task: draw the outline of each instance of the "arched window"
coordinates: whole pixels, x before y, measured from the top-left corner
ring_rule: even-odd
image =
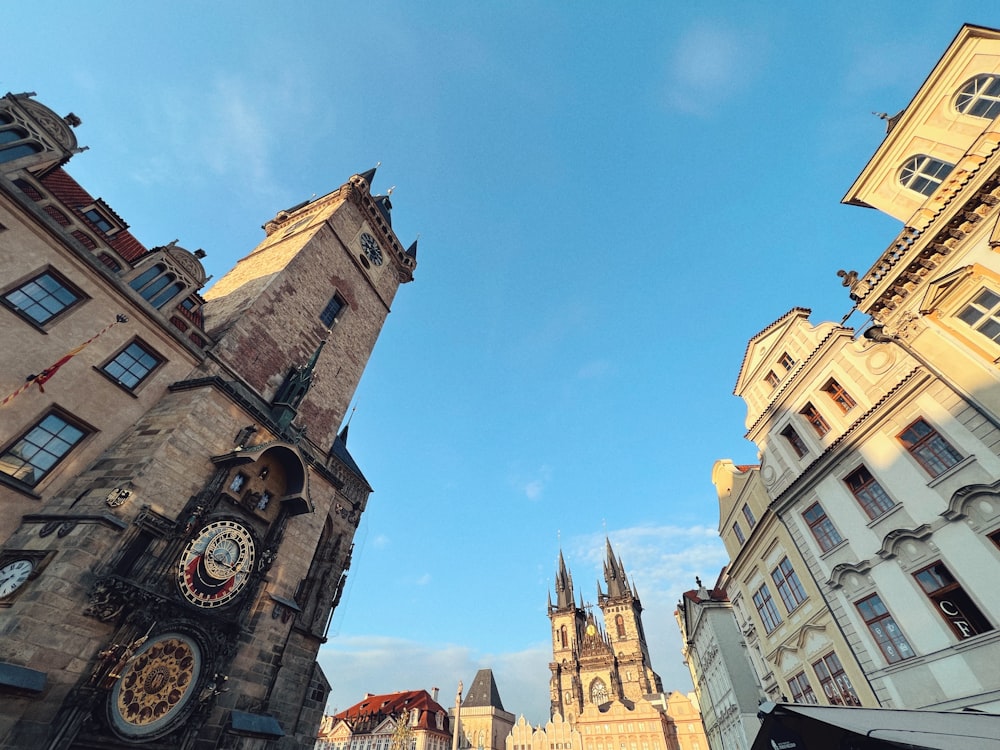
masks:
[[[13,120],[0,113],[0,163],[14,160],[29,155],[41,152],[42,148],[40,144],[30,141],[28,132],[13,124]]]
[[[591,702],[598,706],[608,702],[609,697],[607,688],[604,682],[599,677],[592,682],[590,692]]]
[[[952,169],[953,165],[924,154],[920,154],[910,158],[901,168],[899,176],[900,183],[905,187],[929,197],[937,188]]]
[[[618,614],[615,619],[615,622],[617,634],[620,638],[624,638],[626,634],[623,615]]]
[[[956,97],[955,106],[959,112],[981,118],[992,119],[1000,114],[1000,75],[983,74],[975,77],[966,82],[959,91]]]
[[[567,647],[567,629],[565,625],[560,628],[560,635],[561,647],[563,648]]]
[[[130,286],[155,307],[160,308],[185,290],[185,286],[173,273],[169,273],[163,264],[155,264],[141,273],[130,282]]]

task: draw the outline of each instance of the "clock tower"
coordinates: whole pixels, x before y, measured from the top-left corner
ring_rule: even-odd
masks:
[[[189,252],[175,243],[146,249],[102,200],[93,198],[61,168],[75,151],[75,117],[62,118],[23,95],[0,98],[0,122],[24,141],[13,159],[0,160],[0,209],[3,219],[0,345],[3,383],[23,383],[29,368],[43,374],[3,399],[0,436],[0,611],[5,635],[0,641],[0,746],[44,748],[185,748],[312,747],[330,687],[316,659],[349,574],[355,533],[372,489],[348,448],[344,416],[400,285],[413,280],[417,244],[404,248],[394,233],[390,198],[371,192],[374,170],[355,175],[330,194],[289,207],[264,224],[264,239],[202,295],[204,251]]]

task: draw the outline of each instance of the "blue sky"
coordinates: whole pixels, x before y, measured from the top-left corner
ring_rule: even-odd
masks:
[[[743,438],[745,407],[731,393],[748,339],[793,306],[812,307],[813,321],[840,320],[851,308],[837,269],[866,270],[900,228],[892,219],[838,202],[883,137],[884,124],[871,114],[901,110],[964,22],[1000,26],[1000,12],[988,2],[780,3],[329,2],[99,3],[60,2],[6,7],[3,91],[36,91],[41,102],[84,119],[77,138],[91,148],[68,165],[75,178],[123,216],[141,242],[205,248],[208,273],[220,276],[263,237],[260,226],[281,209],[332,189],[381,160],[374,187],[380,193],[395,185],[393,225],[405,246],[420,234],[417,280],[402,288],[358,391],[349,447],[376,490],[359,529],[350,580],[320,659],[333,685],[330,708],[345,708],[370,693],[440,686],[445,702],[482,667],[493,668],[506,708],[537,723],[547,719],[550,642],[546,608],[560,546],[585,598],[594,601],[605,534],[610,537],[642,595],[653,663],[668,689],[690,690],[671,610],[697,574],[710,582],[724,563],[711,468],[717,458],[754,463],[755,447]]]

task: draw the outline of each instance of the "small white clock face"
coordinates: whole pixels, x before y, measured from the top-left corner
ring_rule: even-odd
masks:
[[[221,520],[207,524],[188,544],[180,557],[177,572],[180,589],[186,599],[197,606],[209,608],[218,607],[231,602],[245,587],[254,568],[255,554],[254,540],[248,529],[237,521]]]
[[[7,598],[17,591],[27,580],[34,569],[34,565],[31,560],[25,559],[19,559],[5,564],[0,569],[0,599]]]
[[[363,251],[370,261],[377,266],[381,265],[383,261],[382,253],[377,241],[371,234],[366,232],[361,234],[360,239]]]

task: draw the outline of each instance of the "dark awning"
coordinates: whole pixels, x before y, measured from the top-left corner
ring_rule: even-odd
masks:
[[[856,748],[860,750],[892,750],[898,748],[913,750],[1000,750],[1000,715],[970,712],[855,708],[767,702],[761,705],[759,715],[763,723],[751,750],[843,750]]]

